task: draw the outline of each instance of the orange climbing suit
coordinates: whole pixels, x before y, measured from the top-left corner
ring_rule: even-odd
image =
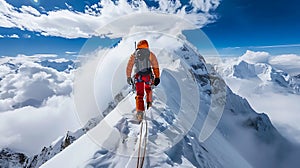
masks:
[[[146,102],[151,102],[152,104],[152,92],[151,85],[152,83],[151,74],[149,75],[144,75],[134,74],[136,89],[136,94],[137,94],[135,98],[136,100],[136,109],[137,113],[139,111],[143,112],[145,110],[144,103],[144,99],[143,101],[144,96],[144,92],[146,92]],[[159,68],[158,62],[156,56],[151,52],[150,51],[150,56],[149,58],[151,66],[151,68],[155,78],[159,78],[160,77]],[[128,62],[126,72],[127,77],[131,77],[132,70],[135,63],[135,58],[134,54],[132,54]],[[137,47],[138,49],[143,48],[149,48],[148,42],[145,40],[141,40],[137,45]]]

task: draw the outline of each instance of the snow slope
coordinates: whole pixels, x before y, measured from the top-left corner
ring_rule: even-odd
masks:
[[[63,165],[65,167],[134,167],[136,163],[136,149],[134,143],[136,140],[139,129],[138,125],[134,124],[121,116],[132,116],[131,109],[124,108],[121,106],[126,106],[127,101],[134,101],[134,97],[132,94],[130,97],[126,98],[124,102],[120,103],[116,109],[122,108],[122,111],[128,110],[130,112],[120,115],[120,111],[116,110],[113,111],[90,132],[82,137],[61,153],[55,156],[51,161],[47,162],[41,167],[59,167]],[[228,157],[223,150],[224,156],[220,155],[219,151],[214,151],[215,155],[209,154],[210,148],[204,144],[197,142],[197,137],[191,133],[185,136],[178,144],[164,152],[164,148],[172,141],[171,134],[178,134],[178,130],[171,130],[171,133],[162,131],[170,125],[167,122],[171,116],[164,116],[166,117],[157,116],[163,114],[158,110],[164,110],[165,106],[158,109],[153,108],[146,113],[150,116],[149,125],[149,142],[147,152],[146,166],[153,167],[200,167],[200,165],[206,167],[221,167],[221,164],[217,160],[223,161],[222,164],[227,167],[248,167],[247,162],[240,158],[243,161],[235,161],[240,157],[228,144],[222,139],[214,138],[215,141],[209,142],[216,145],[220,143],[226,147],[226,153],[232,154]],[[122,144],[122,135],[116,127],[120,122],[125,125],[123,129],[128,129],[128,137],[126,142]],[[226,163],[229,165],[224,164],[224,160],[229,160],[233,162]],[[156,101],[154,106],[162,102]],[[94,138],[99,138],[96,144]],[[199,158],[194,158],[195,154],[197,154]],[[71,160],[74,158],[78,158],[70,162],[67,160]],[[218,158],[218,156],[226,157],[224,158]]]
[[[147,157],[145,163],[145,167],[286,167],[295,167],[298,163],[296,158],[299,148],[282,137],[272,125],[268,117],[264,114],[257,114],[250,106],[246,100],[236,95],[228,88],[223,80],[213,71],[207,69],[204,59],[188,45],[168,38],[169,43],[165,43],[165,37],[158,36],[151,39],[151,44],[161,45],[162,50],[156,50],[159,55],[159,60],[162,68],[161,85],[154,89],[154,98],[153,107],[147,113],[147,121],[149,125],[149,131],[147,151]],[[134,96],[129,94],[107,115],[102,119],[98,125],[77,140],[63,151],[41,166],[43,168],[62,167],[133,167],[136,161],[136,144],[139,125],[132,123],[134,112]],[[224,105],[223,115],[218,126],[207,139],[202,139],[203,133],[203,128],[207,128],[207,124],[213,126],[214,121],[218,122],[218,113],[212,110]],[[122,51],[122,47],[127,48],[126,44],[131,44],[123,38],[124,43],[120,42],[113,50]],[[210,123],[205,119],[211,115],[216,118],[210,118]],[[110,71],[115,71],[116,67],[112,67]],[[222,96],[225,90],[226,96]]]

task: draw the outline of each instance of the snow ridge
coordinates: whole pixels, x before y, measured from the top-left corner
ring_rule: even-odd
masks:
[[[148,156],[146,160],[146,165],[149,167],[180,167],[184,166],[191,167],[189,166],[198,167],[221,167],[221,164],[217,162],[215,157],[209,154],[204,144],[199,142],[195,133],[191,132],[182,135],[182,139],[173,146],[162,151],[166,144],[161,144],[162,139],[158,137],[163,137],[171,141],[172,141],[169,136],[165,131],[171,131],[173,135],[177,135],[183,133],[181,128],[175,125],[178,120],[184,120],[183,118],[179,119],[177,112],[176,105],[170,102],[165,106],[162,99],[156,95],[160,93],[155,92],[153,106],[147,113],[149,125],[149,133]],[[115,126],[125,140],[120,140],[120,144],[113,150],[102,149],[98,150],[94,153],[93,157],[89,159],[85,165],[87,167],[121,167],[125,165],[130,167],[134,166],[134,158],[119,154],[122,153],[126,153],[122,150],[128,151],[135,150],[134,145],[130,143],[138,141],[137,138],[139,127],[131,122],[131,114],[124,114],[129,117],[121,118]],[[197,74],[197,79],[207,83],[202,82],[202,88],[208,89],[209,79],[203,79],[208,77],[205,65],[201,60],[204,60],[199,54],[196,58],[187,46],[184,46],[173,52],[183,57],[194,66],[189,70],[196,72]],[[165,89],[169,88],[168,82],[173,83],[175,81],[166,81],[172,79],[171,71],[163,70],[161,78],[165,81],[161,85]],[[180,98],[178,96],[172,94],[168,95],[174,99]]]

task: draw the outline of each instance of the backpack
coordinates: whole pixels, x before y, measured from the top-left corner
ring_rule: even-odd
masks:
[[[134,54],[135,58],[135,70],[136,74],[143,75],[148,75],[152,73],[151,69],[150,60],[150,50],[146,48],[137,48]]]

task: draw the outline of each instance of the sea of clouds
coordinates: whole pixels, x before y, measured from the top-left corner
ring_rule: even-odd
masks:
[[[42,60],[47,59],[47,60],[51,59],[59,65],[60,64],[69,63],[55,58],[50,58],[46,54],[47,58],[36,56],[30,57],[26,56],[8,57],[0,57],[0,132],[1,136],[0,141],[0,148],[8,147],[15,150],[23,152],[30,155],[38,153],[42,148],[43,146],[50,145],[52,141],[63,135],[69,130],[77,130],[80,126],[77,121],[75,113],[74,114],[75,109],[72,98],[73,70],[67,69],[64,71],[58,71],[54,68],[46,67],[41,65]]]

